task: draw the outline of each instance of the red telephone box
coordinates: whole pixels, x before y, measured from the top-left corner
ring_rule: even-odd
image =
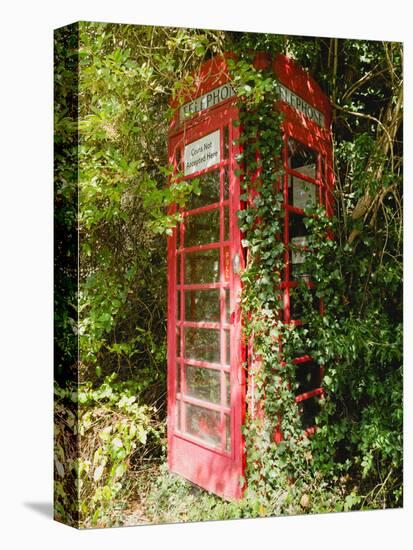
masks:
[[[242,343],[239,298],[241,290],[240,272],[244,264],[237,213],[241,207],[239,179],[236,175],[239,129],[234,123],[238,118],[237,99],[231,85],[225,58],[217,57],[203,64],[195,78],[196,90],[176,111],[169,133],[169,159],[177,172],[183,173],[183,180],[198,178],[201,193],[192,196],[182,213],[182,219],[168,241],[168,463],[170,470],[206,489],[227,498],[237,499],[242,496],[240,478],[243,474],[245,458],[241,430],[245,418],[247,385],[243,364],[248,358]],[[279,86],[279,108],[284,114],[282,129],[284,143],[283,164],[285,271],[281,287],[284,297],[284,322],[300,324],[300,311],[291,294],[300,277],[306,277],[301,268],[303,258],[295,247],[307,245],[303,220],[305,204],[323,203],[331,214],[332,150],[330,126],[331,118],[329,101],[314,80],[301,68],[284,56],[278,55],[272,64]],[[310,430],[315,401],[322,396],[321,379],[323,374],[310,356],[303,353],[296,358],[303,391],[295,398],[303,407],[303,429]]]

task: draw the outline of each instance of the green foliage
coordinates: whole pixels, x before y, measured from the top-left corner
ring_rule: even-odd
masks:
[[[157,380],[163,382],[165,378],[165,321],[166,263],[164,234],[170,234],[179,217],[167,208],[174,204],[182,204],[197,187],[196,181],[191,185],[177,181],[167,163],[166,148],[168,100],[174,93],[181,74],[193,65],[186,67],[188,55],[195,54],[193,64],[198,63],[201,45],[206,53],[219,48],[220,34],[206,32],[87,23],[80,26],[79,165],[79,194],[80,272],[79,317],[80,354],[87,379],[94,374],[89,367],[101,366],[103,375],[111,373],[114,368],[120,373],[124,372],[152,383]],[[144,45],[149,38],[151,45],[150,54]]]
[[[239,96],[248,92],[247,101],[240,101],[240,122],[245,130],[242,136],[243,154],[242,182],[245,192],[246,208],[239,213],[241,231],[247,236],[242,242],[247,251],[247,266],[242,275],[243,288],[242,301],[245,340],[254,342],[249,372],[254,380],[253,399],[257,404],[249,409],[244,432],[247,457],[246,477],[247,481],[246,499],[260,515],[283,513],[293,513],[310,507],[306,500],[311,493],[311,511],[320,511],[324,505],[315,497],[321,485],[325,493],[325,503],[329,502],[328,487],[312,468],[311,441],[303,437],[298,409],[294,397],[292,353],[288,355],[288,344],[295,336],[293,328],[285,325],[280,319],[282,300],[278,288],[283,267],[284,246],[279,237],[282,233],[282,211],[283,195],[275,190],[282,173],[281,152],[282,142],[280,129],[281,115],[275,112],[276,82],[272,72],[249,69],[245,60],[233,65]],[[285,440],[277,443],[274,438],[280,428]],[[332,495],[333,502],[338,501],[339,495]],[[280,343],[283,343],[283,356],[280,355]]]
[[[357,507],[399,506],[401,502],[402,448],[402,298],[400,158],[396,139],[400,126],[399,98],[401,77],[395,70],[400,68],[396,45],[362,43],[362,63],[383,65],[383,56],[392,54],[395,65],[387,56],[387,69],[392,73],[388,112],[394,107],[393,125],[387,128],[371,110],[377,97],[383,98],[382,89],[365,94],[354,111],[345,110],[351,120],[363,110],[362,121],[375,124],[376,137],[357,119],[346,122],[345,130],[336,120],[336,218],[330,220],[321,208],[307,211],[306,225],[310,235],[304,268],[316,285],[316,297],[324,303],[325,313],[320,316],[314,309],[312,293],[303,281],[296,292],[303,305],[303,326],[287,328],[279,320],[280,304],[277,287],[282,266],[283,246],[276,236],[281,234],[280,215],[282,197],[276,194],[274,184],[280,173],[279,120],[272,111],[275,100],[271,75],[254,69],[242,58],[233,68],[241,97],[241,123],[244,129],[243,182],[246,191],[244,200],[259,193],[240,214],[240,226],[246,237],[242,242],[248,251],[247,267],[243,275],[243,304],[246,342],[253,337],[254,359],[259,367],[253,370],[257,411],[249,410],[245,430],[247,457],[247,498],[256,497],[263,508],[277,514],[282,493],[295,509],[301,503],[308,512],[326,509],[347,510]],[[294,349],[305,349],[325,368],[324,386],[326,393],[317,421],[319,430],[311,440],[304,438],[294,397],[295,369],[292,361]],[[324,41],[286,40],[289,49],[305,65],[310,52],[322,52]],[[361,71],[360,80],[350,91],[344,86],[343,95],[347,100],[370,75]],[[274,432],[280,427],[286,439],[278,444],[274,443]],[[314,481],[323,486],[324,500],[315,498],[317,491]],[[247,36],[249,61],[253,57],[251,36]],[[355,51],[345,49],[344,65]],[[257,49],[262,48],[262,36],[257,38]],[[338,88],[332,94],[339,103]],[[380,71],[376,87],[382,83]],[[352,139],[346,139],[349,126]]]
[[[140,384],[132,380],[125,382],[116,382],[116,375],[111,375],[99,386],[94,389],[90,382],[64,390],[56,386],[55,393],[55,406],[58,419],[55,428],[56,502],[57,519],[69,521],[83,527],[103,527],[118,524],[120,520],[120,513],[125,506],[129,495],[125,476],[140,466],[144,454],[162,443],[163,431],[156,408],[139,402]],[[71,455],[67,455],[68,446],[64,443],[67,429],[75,429],[79,436],[79,446]],[[77,498],[69,493],[68,481],[74,474],[76,478]],[[78,410],[78,419],[76,423],[72,410],[75,405]]]
[[[318,469],[327,473],[333,481],[338,480],[343,471],[357,498],[353,506],[365,508],[401,506],[402,502],[403,401],[402,396],[402,323],[403,319],[402,212],[402,49],[400,44],[359,41],[339,41],[331,39],[330,46],[331,64],[325,75],[325,82],[336,105],[334,130],[335,144],[335,202],[336,217],[329,222],[320,211],[317,218],[308,218],[311,231],[310,252],[306,259],[306,269],[317,283],[317,294],[325,303],[325,316],[321,319],[307,313],[308,329],[312,342],[312,352],[325,367],[324,387],[327,393],[327,401],[319,420],[319,431],[313,442],[313,455]],[[323,236],[323,227],[333,233],[335,239],[326,241]],[[340,82],[334,77],[341,74]]]
[[[72,375],[68,373],[77,355],[77,340],[73,330],[77,314],[75,305],[76,301],[77,264],[78,248],[76,229],[78,204],[77,197],[77,156],[78,150],[76,121],[78,104],[78,80],[77,76],[78,50],[77,32],[72,28],[57,30],[55,43],[54,58],[55,67],[54,84],[55,99],[54,122],[55,129],[54,142],[54,198],[55,202],[54,219],[54,279],[55,291],[54,295],[55,349],[55,375],[58,380]]]
[[[348,511],[358,502],[356,495],[352,493],[345,497],[344,484],[333,494],[320,476],[316,476],[311,485],[298,487],[294,485],[283,488],[279,487],[272,502],[262,498],[262,495],[247,493],[243,499],[237,502],[226,501],[195,486],[182,478],[168,472],[167,467],[161,467],[145,501],[146,520],[152,523],[170,523],[186,521],[201,521],[264,517],[276,515],[296,515],[305,513],[309,511],[321,513],[329,511]]]
[[[190,72],[202,58],[220,50],[223,34],[219,32],[88,23],[80,23],[58,31],[56,38],[55,86],[56,96],[56,214],[58,265],[56,280],[56,353],[58,364],[58,392],[77,395],[79,401],[65,397],[57,404],[56,423],[60,446],[57,450],[56,512],[58,518],[83,526],[108,524],[119,520],[117,507],[126,501],[137,456],[150,456],[155,462],[163,451],[162,441],[164,426],[152,419],[164,416],[166,345],[165,338],[166,250],[165,235],[170,234],[179,217],[169,209],[172,204],[184,204],[191,192],[198,192],[197,182],[187,185],[174,179],[167,158],[168,117],[172,114],[168,101],[177,91]],[[150,424],[150,444],[140,441],[141,428],[145,434]],[[113,372],[131,388],[117,386],[112,377]],[[94,427],[100,425],[110,439],[104,441]],[[124,411],[122,398],[137,399]],[[80,467],[73,467],[77,451],[83,456]],[[81,490],[81,510],[75,508],[79,486]],[[106,401],[103,409],[98,393],[104,391]],[[89,430],[88,421],[95,413],[99,415]],[[64,482],[60,479],[61,467],[66,468]]]

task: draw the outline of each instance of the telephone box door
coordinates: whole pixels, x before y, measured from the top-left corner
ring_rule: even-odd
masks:
[[[243,470],[241,427],[244,413],[244,391],[243,356],[240,340],[240,315],[238,303],[240,289],[239,270],[241,266],[240,237],[236,214],[239,208],[239,183],[234,171],[237,151],[232,141],[238,137],[238,129],[231,123],[237,116],[236,108],[226,106],[205,117],[194,126],[169,138],[170,160],[186,182],[196,177],[198,184],[198,191],[192,194],[181,212],[182,218],[168,242],[168,462],[170,470],[210,491],[228,498],[240,498],[242,492],[240,481]]]

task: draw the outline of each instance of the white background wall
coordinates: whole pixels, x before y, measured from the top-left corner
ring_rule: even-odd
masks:
[[[405,41],[406,108],[405,112],[407,157],[405,184],[406,210],[406,239],[405,270],[408,282],[412,283],[412,216],[411,212],[412,138],[412,29],[409,2],[373,0],[266,2],[262,0],[239,1],[201,0],[166,2],[159,1],[93,0],[41,1],[5,0],[1,7],[0,138],[0,266],[0,340],[1,344],[0,381],[0,543],[3,548],[81,549],[172,548],[247,548],[362,549],[407,548],[412,529],[408,522],[408,514],[412,512],[412,378],[411,368],[412,340],[411,285],[406,285],[405,306],[405,409],[406,429],[405,478],[406,493],[404,510],[323,515],[319,516],[98,530],[79,532],[51,521],[51,517],[32,508],[51,510],[52,426],[52,78],[52,47],[53,29],[78,20],[85,20],[273,32],[278,33]]]

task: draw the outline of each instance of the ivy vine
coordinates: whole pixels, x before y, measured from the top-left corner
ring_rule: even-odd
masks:
[[[310,508],[309,494],[314,492],[313,485],[319,481],[312,465],[311,442],[304,434],[298,407],[295,401],[294,385],[295,377],[294,351],[307,344],[308,329],[304,322],[302,327],[285,324],[282,318],[283,296],[280,287],[284,265],[284,244],[282,239],[283,211],[282,114],[274,108],[278,98],[276,78],[271,68],[257,68],[244,56],[241,60],[229,62],[239,97],[239,123],[242,128],[240,140],[243,152],[238,159],[241,167],[238,173],[243,191],[241,197],[244,207],[238,214],[240,230],[244,236],[242,243],[246,253],[246,266],[241,276],[243,287],[241,301],[244,343],[249,344],[249,406],[243,432],[245,437],[247,498],[253,501],[260,515],[274,512],[274,507],[285,511],[290,504],[296,507],[298,501],[303,509]],[[331,222],[321,209],[316,214],[306,210],[308,227],[316,235],[323,236],[320,240],[328,246],[332,243],[324,238]],[[303,282],[300,286],[305,317],[310,308],[311,296],[308,286]]]

